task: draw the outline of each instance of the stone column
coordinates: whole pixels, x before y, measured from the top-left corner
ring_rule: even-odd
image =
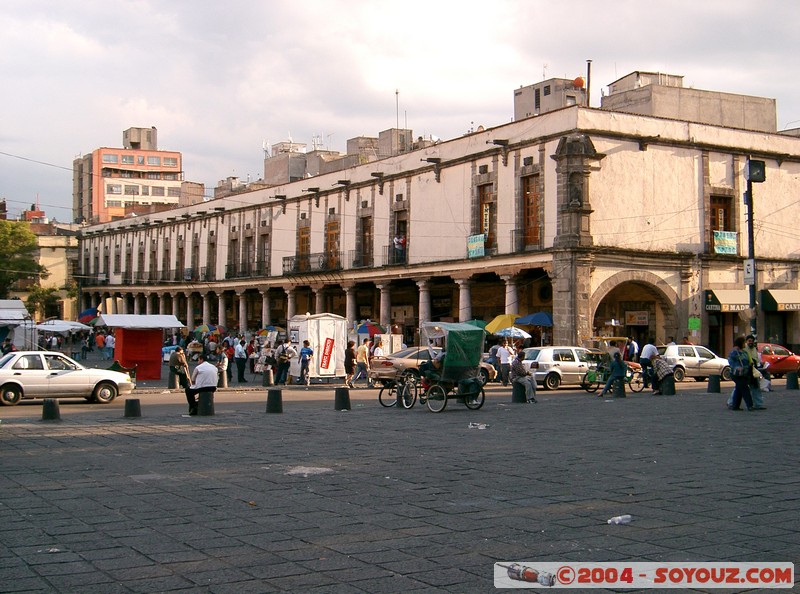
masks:
[[[190,290],[185,292],[186,298],[186,321],[185,323],[189,331],[192,331],[194,327],[193,300],[193,294]]]
[[[130,313],[128,304],[129,300],[129,293],[121,293],[121,312],[119,313],[126,315]]]
[[[455,281],[459,288],[459,313],[458,318],[459,322],[465,322],[472,319],[471,298],[471,281],[468,279],[456,279]]]
[[[148,315],[153,315],[153,295],[149,293],[145,293],[145,313]]]
[[[159,314],[163,315],[167,315],[167,297],[168,293],[162,292],[159,296]]]
[[[505,283],[505,314],[518,314],[519,312],[518,294],[516,277],[511,275],[502,275],[501,278]]]
[[[237,293],[239,308],[239,333],[244,336],[247,331],[247,310],[246,291],[238,291]]]
[[[140,294],[134,292],[133,297],[133,314],[136,315],[140,315],[141,313],[140,305],[141,301],[140,298]]]
[[[226,298],[224,292],[218,292],[218,306],[217,325],[221,325],[227,328],[226,317]]]
[[[116,293],[112,293],[111,295],[110,293],[110,300],[111,314],[117,314],[119,313],[118,309],[118,305]]]
[[[286,307],[287,324],[288,326],[288,321],[295,315],[296,309],[296,299],[295,288],[290,289],[286,290],[287,296],[287,309]]]
[[[377,284],[376,286],[380,291],[380,316],[379,323],[387,329],[391,326],[391,287],[389,283],[384,284]]]
[[[314,313],[316,314],[325,313],[325,286],[320,286],[313,289],[315,296],[315,309]]]
[[[173,292],[172,294],[171,292],[172,304],[172,314],[177,317],[179,316],[178,305],[178,297],[179,293],[175,292]]]
[[[344,289],[346,296],[346,314],[348,329],[354,328],[358,318],[356,296],[356,290],[354,286],[345,286]]]
[[[271,317],[271,306],[268,289],[261,290],[262,300],[262,326],[264,327],[268,326],[272,324]]]
[[[206,325],[211,324],[211,312],[210,293],[206,292],[202,294],[202,323]]]
[[[419,292],[419,303],[418,307],[419,311],[419,323],[431,321],[431,308],[430,285],[429,281],[424,280],[422,281],[416,281]]]

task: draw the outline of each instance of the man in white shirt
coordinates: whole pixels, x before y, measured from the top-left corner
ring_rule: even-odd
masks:
[[[108,360],[113,360],[114,358],[115,342],[115,338],[113,334],[109,333],[106,337],[105,343],[104,347],[108,355]]]
[[[505,341],[502,347],[497,352],[500,365],[501,378],[503,386],[507,386],[509,382],[509,378],[511,363],[511,361],[515,354],[511,347],[509,346],[508,341]]]
[[[246,349],[246,344],[244,339],[242,339],[234,346],[234,358],[237,368],[237,379],[239,383],[248,383],[244,376],[246,364],[248,357]]]
[[[216,366],[211,363],[206,359],[206,355],[201,353],[199,356],[199,363],[192,373],[191,380],[191,385],[185,389],[186,398],[189,405],[189,415],[196,415],[198,408],[198,400],[197,395],[202,391],[215,392],[218,381],[218,371]]]
[[[641,367],[643,377],[644,387],[649,387],[651,377],[652,361],[658,354],[658,349],[654,344],[655,340],[654,338],[650,338],[647,343],[642,349],[639,360]]]

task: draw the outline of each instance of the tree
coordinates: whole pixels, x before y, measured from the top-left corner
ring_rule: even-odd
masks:
[[[29,312],[34,316],[37,312],[43,314],[39,317],[43,320],[55,317],[60,317],[60,300],[59,290],[55,287],[49,287],[45,288],[35,285],[30,288],[29,295],[26,301],[26,306]]]
[[[46,268],[37,263],[36,256],[38,248],[36,235],[30,229],[27,223],[14,221],[0,220],[0,299],[7,299],[13,284],[21,279],[32,278],[40,278],[46,275]]]

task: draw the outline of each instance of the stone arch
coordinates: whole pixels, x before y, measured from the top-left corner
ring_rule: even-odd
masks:
[[[676,336],[678,328],[677,317],[677,312],[679,297],[675,290],[665,280],[649,271],[637,270],[627,270],[615,274],[600,284],[593,294],[590,301],[590,319],[594,319],[598,306],[614,289],[625,283],[633,283],[645,285],[653,291],[664,318],[664,336]]]

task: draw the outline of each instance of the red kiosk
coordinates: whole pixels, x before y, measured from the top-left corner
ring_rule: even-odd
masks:
[[[116,340],[115,347],[115,360],[124,367],[131,368],[136,367],[136,376],[137,380],[161,379],[162,359],[162,349],[164,330],[181,328],[186,327],[173,315],[105,314],[101,314],[95,326],[105,326],[114,330]]]

